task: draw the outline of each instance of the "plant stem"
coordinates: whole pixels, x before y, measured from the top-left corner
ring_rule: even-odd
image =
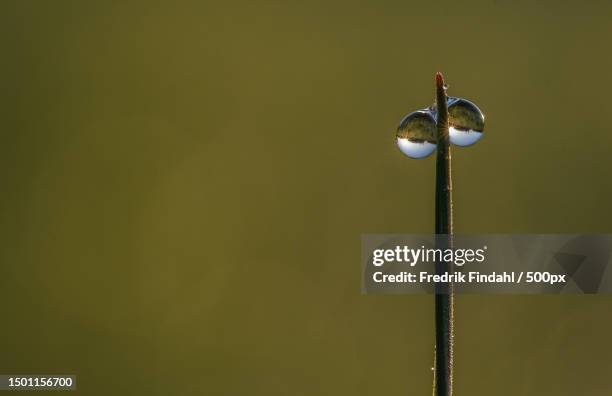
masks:
[[[437,248],[445,249],[452,247],[453,220],[452,215],[452,190],[451,167],[451,154],[449,140],[447,97],[442,74],[436,73],[437,129],[436,188],[435,197],[435,221],[436,243]],[[436,396],[452,396],[453,387],[454,295],[453,283],[436,285],[435,305],[436,350],[435,355],[435,378]],[[451,264],[442,261],[436,263],[436,273],[441,274],[452,271]]]

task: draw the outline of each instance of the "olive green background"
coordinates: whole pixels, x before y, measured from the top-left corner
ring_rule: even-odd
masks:
[[[608,207],[612,199],[610,114],[612,7],[609,2],[456,1],[452,2],[360,1],[165,1],[3,1],[0,6],[1,49],[0,222],[1,373],[75,373],[80,395],[430,395],[433,348],[433,297],[360,295],[360,234],[365,233],[427,233],[433,230],[434,158],[418,161],[402,156],[394,144],[395,127],[404,114],[432,103],[436,70],[445,73],[450,94],[476,101],[488,118],[484,138],[474,147],[452,150],[457,233],[610,233],[612,217]],[[610,395],[612,299],[606,296],[458,296],[456,330],[456,395]]]

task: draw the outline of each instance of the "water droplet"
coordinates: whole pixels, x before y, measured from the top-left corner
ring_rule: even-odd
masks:
[[[432,154],[436,147],[436,122],[433,113],[427,109],[414,112],[409,114],[401,121],[397,131],[397,144],[400,150],[406,155],[411,158],[418,159],[424,158]]]
[[[449,98],[448,102],[449,122],[449,128],[450,142],[455,145],[460,146],[469,146],[481,139],[484,129],[484,115],[478,107],[473,103],[465,99],[459,98]]]

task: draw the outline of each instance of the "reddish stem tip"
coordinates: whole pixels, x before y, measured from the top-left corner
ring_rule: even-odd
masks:
[[[442,74],[439,72],[437,72],[436,75],[436,87],[440,89],[444,87],[444,80]]]

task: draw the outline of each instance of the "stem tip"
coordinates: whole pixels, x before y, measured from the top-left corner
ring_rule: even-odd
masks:
[[[443,75],[439,72],[437,72],[436,75],[436,85],[438,89],[440,89],[444,87],[444,82]]]

